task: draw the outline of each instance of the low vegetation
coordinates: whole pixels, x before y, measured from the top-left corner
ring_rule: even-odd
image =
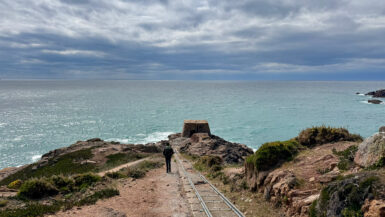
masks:
[[[90,186],[94,183],[95,183],[101,180],[101,177],[95,174],[91,173],[85,173],[83,174],[78,174],[73,177],[74,181],[76,187],[80,188],[80,189],[89,187]]]
[[[136,179],[138,179],[144,177],[145,175],[149,170],[162,167],[164,163],[157,161],[145,160],[137,165],[129,168],[125,168],[120,171],[121,174],[126,177],[130,177]]]
[[[219,171],[223,169],[223,160],[221,157],[217,156],[201,156],[194,164],[194,168],[200,171],[206,171],[215,172]]]
[[[51,196],[55,195],[59,192],[55,186],[54,186],[46,180],[44,179],[39,179],[33,178],[35,179],[28,180],[23,184],[21,186],[18,192],[18,196],[22,198],[33,199],[39,199],[47,196]]]
[[[27,217],[38,216],[42,216],[45,214],[53,214],[57,212],[61,209],[62,203],[63,202],[55,202],[54,204],[50,205],[45,205],[35,202],[31,202],[24,205],[26,206],[22,208],[12,209],[7,209],[1,212],[0,213],[0,217]]]
[[[21,186],[23,182],[19,179],[18,179],[14,181],[10,183],[9,183],[7,187],[11,189],[19,189]]]
[[[337,128],[322,126],[318,126],[320,127],[315,127],[304,129],[306,130],[301,131],[297,138],[298,142],[302,145],[308,147],[312,147],[328,143],[343,141],[352,141],[359,142],[363,140],[361,136],[356,134],[351,134],[347,129],[343,128]]]
[[[342,151],[336,151],[336,149],[333,149],[332,151],[334,155],[338,156],[340,160],[337,166],[340,170],[347,170],[353,167],[354,167],[354,158],[356,153],[358,149],[358,146],[354,145],[353,145]]]
[[[5,200],[1,199],[0,202],[0,208],[3,207],[4,207],[8,204],[8,200]]]
[[[373,186],[379,179],[375,176],[368,176],[368,174],[361,174],[361,177],[347,176],[340,179],[326,186],[321,192],[319,199],[313,202],[311,206],[309,215],[312,217],[321,217],[326,216],[326,211],[329,211],[328,215],[336,216],[353,217],[359,217],[363,215],[361,208],[366,198],[367,198],[374,193]]]
[[[96,192],[93,194],[79,201],[74,205],[79,206],[94,204],[100,199],[110,198],[111,197],[119,195],[119,191],[115,189],[111,188],[107,188]]]
[[[266,143],[261,146],[253,155],[249,156],[246,160],[247,163],[254,164],[255,168],[260,171],[268,170],[281,164],[286,161],[292,160],[295,155],[297,154],[301,147],[297,141],[293,140],[286,141],[279,141]]]
[[[31,178],[50,177],[54,175],[58,175],[60,174],[65,175],[69,175],[83,173],[88,172],[94,170],[96,166],[92,164],[87,163],[81,164],[80,161],[85,160],[92,158],[93,154],[92,155],[91,149],[85,149],[73,152],[72,152],[59,157],[50,161],[44,166],[39,168],[35,168],[36,164],[32,164],[25,168],[15,173],[0,181],[0,185],[7,185],[15,180],[26,180]]]
[[[106,164],[99,170],[104,170],[112,168],[117,166],[123,164],[134,161],[138,160],[147,156],[149,156],[145,154],[137,153],[130,152],[128,153],[118,153],[106,156],[107,160]]]

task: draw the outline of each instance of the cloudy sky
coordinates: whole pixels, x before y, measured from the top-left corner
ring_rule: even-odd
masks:
[[[7,79],[199,79],[231,79],[242,80],[246,79],[293,80],[385,80],[385,3],[381,0],[212,0],[142,0],[136,1],[118,0],[0,0],[0,78]]]

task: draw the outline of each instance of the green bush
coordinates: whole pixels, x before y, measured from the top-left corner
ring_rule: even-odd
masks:
[[[340,170],[347,170],[354,166],[354,158],[356,153],[358,149],[358,146],[355,145],[351,146],[342,151],[336,151],[336,149],[334,147],[332,151],[334,155],[338,156],[340,160],[337,166]]]
[[[0,200],[0,208],[3,207],[4,207],[8,204],[8,200]]]
[[[73,176],[73,178],[75,182],[75,186],[79,187],[80,189],[89,187],[90,186],[94,183],[95,183],[101,180],[101,177],[95,174],[91,173],[83,173],[85,174],[80,174]]]
[[[34,199],[39,199],[47,196],[51,196],[55,195],[59,192],[58,191],[52,184],[47,181],[43,179],[30,179],[32,180],[28,180],[22,184],[18,192],[18,196],[23,198]]]
[[[65,175],[69,175],[88,172],[93,170],[96,166],[92,164],[81,164],[76,162],[89,159],[93,157],[91,149],[84,149],[69,153],[54,159],[51,159],[48,164],[39,168],[35,169],[36,164],[32,164],[0,181],[0,185],[7,185],[13,181],[18,179],[23,180],[27,180],[31,178],[50,177],[54,175],[58,175],[61,174]]]
[[[300,147],[297,141],[293,140],[287,141],[279,141],[267,143],[263,144],[253,155],[249,156],[246,160],[247,163],[252,163],[258,171],[263,171],[268,170],[276,166],[277,166],[283,162],[291,160],[298,152]]]
[[[123,174],[124,173],[118,172],[108,172],[110,173],[106,173],[105,176],[106,176],[113,179],[118,179],[124,178],[128,177]]]
[[[19,189],[21,186],[23,182],[19,179],[18,179],[14,181],[9,184],[8,183],[8,188],[13,189]]]
[[[75,183],[74,179],[70,178],[71,177],[66,177],[62,175],[55,175],[51,177],[50,177],[49,181],[57,188],[61,191],[61,192],[66,193],[70,192],[74,190]]]
[[[302,131],[301,131],[297,138],[298,142],[302,145],[308,147],[315,147],[313,146],[329,143],[341,141],[358,141],[356,142],[362,141],[362,137],[356,134],[350,134],[348,130],[344,128],[335,128],[323,126],[319,126],[321,127],[314,127],[306,129]]]
[[[341,216],[348,217],[359,217],[363,216],[361,208],[365,200],[369,195],[373,194],[373,184],[379,180],[379,178],[374,176],[367,177],[369,174],[361,174],[359,178],[358,177],[346,176],[340,179],[335,182],[330,183],[324,188],[321,191],[319,199],[312,204],[310,208],[310,216],[315,217],[321,217],[326,216],[326,210],[337,207],[341,206]]]
[[[200,171],[208,170],[210,172],[215,172],[219,171],[223,169],[222,164],[223,164],[223,160],[221,157],[217,156],[213,156],[209,155],[210,156],[204,156],[200,157],[196,163],[194,164],[194,168],[195,168]]]
[[[144,177],[146,173],[144,170],[136,169],[138,168],[130,168],[129,170],[128,168],[127,175],[127,176],[133,178],[138,179]]]
[[[44,205],[37,203],[30,203],[26,204],[26,206],[22,208],[12,209],[7,209],[1,212],[0,213],[0,217],[27,217],[42,216],[45,214],[53,214],[59,211],[61,207],[61,203],[59,202],[55,202],[54,204],[50,205]]]

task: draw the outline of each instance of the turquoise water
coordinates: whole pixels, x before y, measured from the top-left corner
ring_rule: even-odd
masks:
[[[375,133],[380,126],[385,125],[385,105],[374,105],[363,103],[369,97],[356,95],[356,91],[363,92],[385,88],[385,82],[273,82],[257,81],[253,82],[197,81],[0,81],[0,168],[20,165],[32,162],[48,151],[57,148],[70,145],[79,140],[97,137],[107,140],[115,140],[128,143],[145,143],[165,139],[169,133],[181,131],[184,119],[207,119],[213,133],[228,140],[243,143],[253,148],[257,148],[264,142],[289,139],[297,135],[300,130],[315,125],[343,126],[366,137]]]

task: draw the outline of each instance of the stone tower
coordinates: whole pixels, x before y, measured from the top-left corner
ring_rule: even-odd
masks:
[[[182,137],[190,137],[195,133],[206,133],[209,135],[211,135],[209,125],[207,121],[205,120],[186,120],[185,119],[182,133]]]

